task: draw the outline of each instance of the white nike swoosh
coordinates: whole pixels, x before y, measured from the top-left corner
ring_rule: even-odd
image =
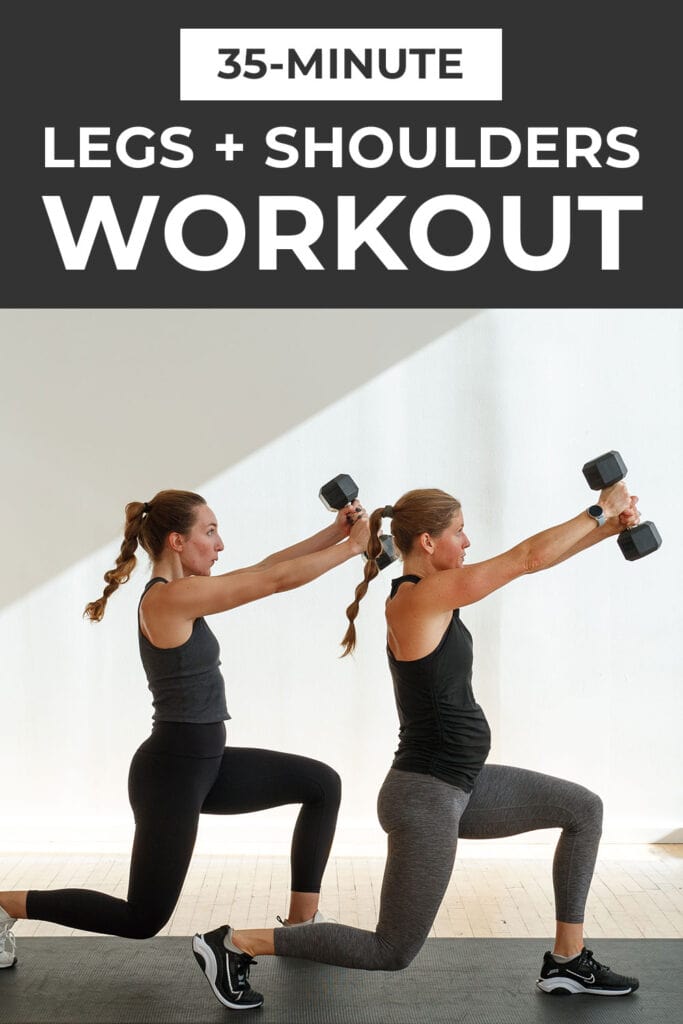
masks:
[[[231,992],[235,997],[237,999],[241,998],[242,993],[238,990],[235,990],[232,985],[229,967],[229,958],[226,953],[226,976],[229,988]]]
[[[590,977],[588,977],[572,971],[567,969],[567,973],[572,975],[578,978],[587,984],[594,984],[596,979],[592,973]]]

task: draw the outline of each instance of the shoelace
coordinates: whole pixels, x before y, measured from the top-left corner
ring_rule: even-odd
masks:
[[[600,963],[594,958],[593,951],[585,949],[580,958],[580,963],[596,973],[606,972],[610,970],[609,966]]]
[[[244,953],[239,960],[237,970],[237,981],[239,985],[248,986],[248,982],[250,970],[250,966],[257,964],[257,961],[248,954]]]

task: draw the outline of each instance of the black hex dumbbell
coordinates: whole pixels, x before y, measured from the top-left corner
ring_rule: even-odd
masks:
[[[359,492],[358,487],[353,479],[347,474],[340,474],[320,488],[319,496],[325,506],[332,511],[339,511],[355,500]],[[391,535],[381,534],[379,538],[382,544],[382,551],[376,561],[380,571],[396,560],[398,556]]]
[[[662,539],[654,523],[647,521],[625,530],[619,534],[618,543],[625,558],[630,561],[637,560],[650,554],[661,546]],[[583,467],[583,473],[590,487],[595,490],[601,490],[618,482],[626,476],[627,468],[619,452],[610,451],[586,463]]]

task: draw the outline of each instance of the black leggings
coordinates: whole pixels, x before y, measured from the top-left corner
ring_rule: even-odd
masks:
[[[28,892],[26,917],[56,923],[72,928],[141,939],[155,935],[169,919],[179,897],[193,851],[200,814],[240,814],[288,804],[302,804],[293,835],[291,854],[292,891],[318,893],[334,835],[341,794],[341,779],[327,764],[300,756],[252,748],[224,748],[225,732],[223,722],[205,725],[156,722],[151,736],[144,742],[133,757],[129,777],[129,795],[136,822],[127,901],[84,888]]]

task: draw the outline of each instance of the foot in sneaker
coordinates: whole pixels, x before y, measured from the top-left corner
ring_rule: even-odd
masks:
[[[325,923],[333,923],[330,919],[326,918],[320,911],[316,911],[313,917],[307,921],[292,923],[287,919],[282,919],[279,915],[275,918],[283,927],[298,927],[306,925]]]
[[[192,941],[192,947],[195,958],[202,969],[217,999],[226,1007],[237,1010],[257,1008],[263,1005],[264,999],[260,993],[254,991],[249,984],[249,969],[256,961],[247,953],[235,952],[225,947],[224,942],[230,931],[229,926],[222,926],[203,934],[196,934]]]
[[[0,969],[14,967],[17,962],[15,937],[11,929],[16,921],[0,908]]]
[[[557,962],[549,951],[545,953],[539,979],[536,984],[538,988],[547,993],[558,994],[576,994],[583,993],[591,995],[611,996],[628,995],[640,987],[638,979],[617,974],[608,966],[601,964],[594,959],[592,952],[584,947],[579,955],[573,959],[563,963]]]

